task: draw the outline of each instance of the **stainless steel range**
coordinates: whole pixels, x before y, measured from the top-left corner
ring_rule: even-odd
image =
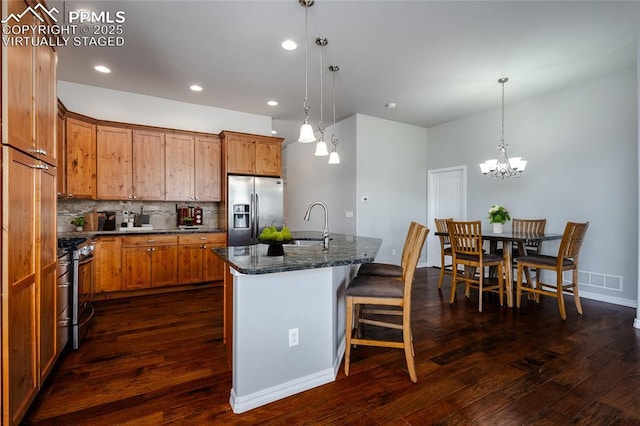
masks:
[[[72,318],[71,331],[72,349],[77,350],[88,331],[94,314],[94,310],[92,303],[94,289],[93,276],[93,265],[95,246],[95,240],[82,237],[78,237],[59,240],[59,245],[66,246],[72,250],[72,283],[71,302]]]

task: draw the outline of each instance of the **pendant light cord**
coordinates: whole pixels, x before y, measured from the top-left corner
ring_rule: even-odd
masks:
[[[303,107],[308,120],[309,112],[309,107],[307,106],[308,92],[308,5],[305,1],[305,94],[304,103]]]

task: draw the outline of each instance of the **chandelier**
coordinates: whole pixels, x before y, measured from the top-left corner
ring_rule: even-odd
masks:
[[[488,177],[504,179],[506,177],[519,177],[525,169],[527,161],[519,157],[508,158],[507,153],[509,145],[504,143],[504,85],[509,79],[505,77],[498,80],[498,81],[502,86],[502,124],[501,143],[497,146],[498,154],[497,159],[488,160],[483,163],[479,164],[482,174]]]

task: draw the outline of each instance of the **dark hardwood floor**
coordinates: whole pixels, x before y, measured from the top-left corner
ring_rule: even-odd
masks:
[[[25,425],[75,425],[238,424],[295,425],[302,424],[340,425],[513,424],[640,424],[640,331],[632,327],[635,309],[582,299],[584,316],[577,315],[572,298],[566,297],[568,320],[561,321],[555,300],[546,297],[539,305],[525,299],[520,310],[499,306],[497,298],[487,297],[483,313],[477,312],[477,291],[466,300],[460,285],[455,304],[448,305],[449,284],[446,280],[441,292],[436,288],[438,269],[418,269],[413,296],[413,325],[418,383],[414,385],[409,379],[402,350],[359,347],[353,351],[350,377],[345,377],[342,367],[334,382],[239,415],[233,413],[228,405],[231,376],[222,339],[222,287],[96,303],[96,315],[88,338],[78,351],[65,354],[24,420]]]

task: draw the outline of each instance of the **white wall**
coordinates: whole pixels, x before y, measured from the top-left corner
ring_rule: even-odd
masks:
[[[286,167],[285,200],[285,219],[291,230],[313,230],[322,231],[324,225],[322,208],[314,207],[309,222],[303,220],[307,208],[313,201],[321,201],[328,207],[329,232],[348,234],[356,234],[356,225],[355,182],[356,166],[355,115],[337,123],[335,133],[339,141],[337,149],[341,159],[341,165],[328,165],[328,157],[314,157],[315,143],[303,144],[295,141],[286,146],[284,154]],[[325,129],[325,140],[329,141],[333,132],[333,125]],[[347,210],[353,212],[353,218],[346,217]],[[333,146],[328,142],[330,152]]]
[[[638,288],[638,97],[636,68],[626,70],[577,84],[569,88],[514,104],[507,103],[505,109],[505,140],[511,147],[507,154],[520,156],[529,161],[523,178],[500,181],[485,179],[479,172],[478,163],[497,155],[495,149],[500,137],[500,109],[494,110],[429,128],[428,168],[432,169],[461,164],[468,165],[468,219],[482,219],[488,227],[487,210],[494,203],[504,204],[514,217],[527,218],[547,217],[547,231],[561,233],[567,221],[591,221],[581,253],[580,270],[621,278],[621,288],[617,290],[600,285],[581,286],[581,295],[636,307]],[[544,253],[556,253],[558,242],[543,245]],[[508,103],[508,85],[505,96]]]
[[[230,130],[265,135],[270,135],[271,129],[271,117],[182,102],[127,92],[113,90],[62,81],[58,81],[57,88],[59,98],[68,110],[74,112],[92,117],[97,119],[209,133],[218,133],[224,130]]]
[[[321,212],[312,212],[309,224],[302,220],[307,207],[312,201],[323,201],[329,208],[329,231],[380,238],[384,240],[376,261],[400,264],[400,258],[409,223],[413,220],[426,224],[426,141],[427,129],[357,114],[338,123],[336,134],[340,141],[338,148],[342,163],[338,166],[327,165],[327,157],[319,158],[313,156],[314,144],[291,143],[286,147],[287,179],[285,190],[285,214],[292,229],[301,230],[321,230],[323,225]],[[346,211],[354,212],[354,218],[346,218]],[[367,196],[369,201],[364,204],[361,200],[362,196]],[[325,134],[331,134],[329,128]]]
[[[384,239],[376,261],[388,263],[400,264],[400,258],[410,221],[416,221],[426,225],[427,215],[426,189],[427,181],[427,129],[419,127],[358,114],[356,131],[357,137],[357,234]],[[425,249],[420,263],[426,262]],[[363,196],[369,197],[367,203],[361,201]],[[427,238],[434,238],[432,233]]]

